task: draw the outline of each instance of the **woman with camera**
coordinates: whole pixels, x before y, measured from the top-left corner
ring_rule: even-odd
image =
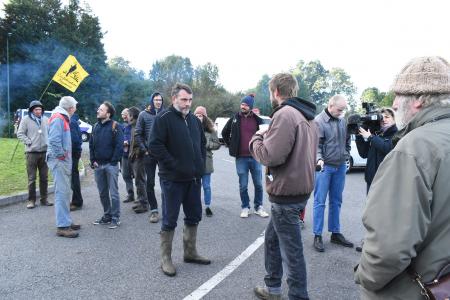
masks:
[[[372,133],[371,134],[370,129],[359,128],[359,135],[356,136],[356,143],[359,154],[362,158],[367,158],[367,163],[365,171],[365,180],[367,184],[367,193],[368,193],[370,186],[378,168],[386,155],[393,149],[392,138],[397,131],[397,128],[395,124],[395,119],[393,110],[389,108],[382,108],[380,112],[382,116],[380,123],[380,131]]]

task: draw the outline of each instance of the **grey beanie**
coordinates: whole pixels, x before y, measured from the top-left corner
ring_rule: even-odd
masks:
[[[59,106],[66,110],[67,110],[72,107],[76,107],[76,105],[78,102],[73,97],[69,96],[64,96],[60,99],[59,104]]]
[[[446,60],[440,57],[435,56],[433,57],[421,57],[411,60],[402,70],[395,80],[392,86],[392,91],[398,94],[411,95],[434,94],[445,94],[450,93],[450,65]]]

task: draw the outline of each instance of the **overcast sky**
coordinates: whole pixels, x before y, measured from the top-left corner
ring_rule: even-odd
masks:
[[[275,0],[269,1],[228,0],[224,1],[198,0],[193,1],[173,0],[148,1],[142,0],[113,1],[103,0],[85,0],[100,20],[105,36],[103,40],[108,57],[121,56],[130,61],[133,67],[143,70],[147,74],[154,62],[172,54],[190,58],[194,66],[211,62],[219,67],[221,84],[230,91],[246,90],[255,86],[263,74],[272,74],[293,68],[299,60],[320,60],[325,68],[341,67],[348,73],[357,86],[359,95],[364,88],[374,86],[383,91],[388,90],[394,77],[405,63],[415,56],[438,55],[450,60],[450,2],[445,0],[409,1],[380,0],[376,1]]]

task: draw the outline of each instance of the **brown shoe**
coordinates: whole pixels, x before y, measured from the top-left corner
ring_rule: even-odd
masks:
[[[148,211],[148,207],[146,207],[141,205],[139,206],[134,209],[133,209],[135,213],[140,214],[140,213],[144,213]]]
[[[43,206],[53,206],[54,204],[50,202],[49,202],[46,200],[41,200],[40,202],[42,207]]]
[[[80,224],[76,224],[72,223],[70,226],[70,229],[75,230],[79,230],[81,229],[81,225]]]
[[[71,204],[70,207],[70,211],[82,210],[81,209],[81,208],[82,207]]]
[[[35,206],[35,201],[29,200],[28,202],[27,200],[27,205],[25,206],[29,209],[33,209]]]
[[[152,223],[157,223],[159,220],[159,213],[157,211],[153,211],[155,212],[152,212],[149,218],[149,222]]]
[[[58,228],[57,229],[57,233],[56,231],[57,236],[69,238],[74,238],[78,237],[79,233],[73,230],[69,227],[60,227]]]

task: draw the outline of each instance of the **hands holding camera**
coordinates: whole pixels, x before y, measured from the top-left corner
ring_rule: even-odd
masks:
[[[370,129],[367,130],[367,132],[364,128],[360,127],[359,128],[359,133],[364,139],[368,139],[372,134],[371,135]]]

